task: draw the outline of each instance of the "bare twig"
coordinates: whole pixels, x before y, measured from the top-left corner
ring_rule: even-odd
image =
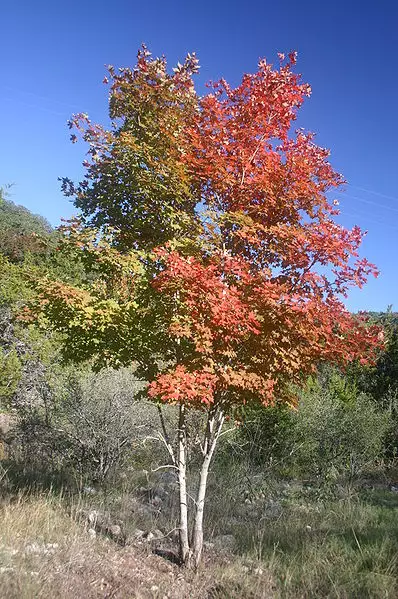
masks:
[[[163,433],[163,441],[165,444],[172,461],[173,465],[175,465],[175,467],[177,463],[174,452],[166,426],[166,424],[164,418],[163,412],[160,405],[158,403],[157,407],[161,425]]]

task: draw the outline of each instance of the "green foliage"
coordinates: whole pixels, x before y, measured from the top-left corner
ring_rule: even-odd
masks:
[[[82,477],[101,484],[126,456],[131,453],[133,442],[138,443],[140,438],[148,429],[152,415],[146,406],[137,403],[136,397],[142,386],[129,369],[118,371],[103,371],[96,375],[87,374],[80,377],[73,373],[67,377],[63,386],[58,392],[58,406],[52,416],[54,429],[62,427],[65,440],[69,447],[68,455],[63,457]]]
[[[44,253],[34,254],[31,247],[18,242],[21,253],[16,261],[14,256],[8,257],[0,251],[0,396],[7,407],[21,407],[31,403],[41,405],[43,392],[48,387],[46,370],[49,369],[55,378],[59,373],[58,361],[60,336],[32,325],[25,327],[16,318],[27,301],[32,300],[37,294],[36,281],[47,274],[56,279],[61,278],[80,282],[82,270],[78,261],[70,262],[61,253],[54,251],[55,235],[50,239],[50,229],[45,220],[30,214],[26,209],[21,209],[2,199],[0,215],[0,231],[13,232],[18,236],[22,230],[30,235],[29,230],[39,239],[39,234],[46,235],[49,242]]]
[[[16,351],[13,348],[11,351],[7,352],[0,347],[0,371],[1,375],[0,382],[0,405],[14,394],[17,388],[21,376],[22,368],[21,363]]]
[[[132,372],[126,369],[117,372],[110,370],[93,375],[83,371],[63,371],[56,379],[47,373],[47,386],[42,384],[40,391],[41,396],[29,404],[20,402],[14,406],[14,411],[18,416],[18,425],[14,428],[11,439],[11,457],[10,464],[22,480],[30,479],[46,483],[56,480],[72,486],[80,481],[101,484],[129,457],[134,458],[133,445],[137,446],[150,429],[155,412],[153,407],[135,400],[141,386]]]
[[[67,178],[63,178],[63,189],[67,195],[75,196],[75,205],[81,211],[86,223],[97,228],[114,227],[118,232],[118,246],[123,249],[134,247],[154,247],[178,236],[189,235],[195,222],[195,207],[199,199],[198,191],[193,187],[183,157],[186,151],[186,130],[196,114],[198,98],[193,87],[191,78],[199,69],[194,55],[188,55],[183,65],[178,65],[173,74],[168,74],[166,60],[162,58],[151,60],[149,51],[143,46],[138,55],[137,67],[133,69],[125,68],[116,71],[113,67],[109,67],[110,91],[109,112],[113,127],[109,131],[98,125],[93,125],[85,114],[76,115],[70,122],[70,129],[74,128],[83,133],[83,139],[90,144],[89,155],[92,160],[86,160],[87,173],[84,180],[77,187]],[[73,133],[72,142],[77,139]]]
[[[47,254],[49,242],[51,238],[52,228],[46,219],[41,216],[32,214],[29,210],[22,206],[18,206],[11,201],[4,198],[4,191],[0,196],[0,253],[6,256],[14,262],[18,262],[22,260],[27,253],[40,256]]]
[[[269,467],[274,471],[281,469],[286,461],[289,462],[289,456],[294,446],[295,440],[295,419],[293,411],[284,404],[278,404],[274,406],[253,408],[246,410],[244,422],[237,432],[237,445],[242,455],[252,464],[265,468]]]
[[[395,406],[394,401],[388,410],[358,390],[354,383],[330,367],[323,366],[317,377],[310,378],[306,388],[302,393],[297,409],[293,410],[283,406],[260,408],[248,411],[246,420],[237,432],[233,447],[255,467],[267,468],[274,476],[304,477],[316,480],[320,486],[335,483],[347,479],[351,480],[376,467],[393,441]]]
[[[348,371],[348,377],[356,382],[357,386],[365,392],[369,393],[377,400],[383,403],[385,399],[393,393],[398,392],[398,313],[392,311],[390,306],[385,313],[369,313],[372,321],[383,326],[385,337],[385,348],[380,354],[376,364],[374,368],[364,367],[357,365],[353,365]]]
[[[306,387],[307,394],[311,394],[318,395],[323,390],[327,391],[328,395],[338,403],[345,404],[355,404],[359,390],[355,381],[350,377],[344,375],[334,367],[328,364],[323,364],[318,369],[316,376],[309,377]]]
[[[32,292],[27,283],[26,276],[26,271],[21,267],[11,263],[6,257],[0,254],[0,306],[10,306],[14,305],[22,300],[32,296]]]
[[[344,380],[334,375],[328,387],[324,388],[314,385],[303,395],[298,408],[296,419],[296,441],[298,445],[296,457],[301,473],[317,478],[320,483],[334,482],[342,478],[353,479],[374,466],[383,455],[384,443],[391,424],[388,413],[382,411],[372,399],[362,394],[355,394],[349,386],[344,394]]]
[[[8,230],[22,234],[29,234],[34,233],[37,235],[45,235],[51,233],[53,229],[48,221],[42,215],[33,214],[26,208],[16,204],[10,200],[6,199],[4,192],[0,194],[0,230]]]
[[[77,284],[83,281],[83,268],[78,256],[74,256],[74,260],[59,249],[60,234],[54,230],[45,218],[39,215],[33,214],[23,206],[17,206],[11,201],[5,198],[5,192],[0,189],[0,304],[12,305],[16,303],[20,304],[34,295],[35,283],[38,279],[46,275],[54,279]]]

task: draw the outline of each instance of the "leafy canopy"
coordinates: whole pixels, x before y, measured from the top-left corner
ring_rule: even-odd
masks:
[[[85,179],[77,186],[66,177],[61,181],[65,194],[75,196],[75,204],[81,211],[85,224],[99,228],[106,226],[118,229],[117,244],[122,249],[152,247],[162,244],[177,236],[188,234],[197,219],[195,215],[195,208],[199,200],[198,192],[193,188],[189,165],[183,158],[188,150],[187,128],[193,125],[197,113],[198,101],[191,78],[198,70],[198,63],[195,55],[188,55],[183,65],[178,65],[172,75],[168,74],[166,60],[162,58],[151,60],[148,50],[143,46],[138,55],[138,62],[135,69],[124,68],[117,71],[109,66],[109,77],[104,78],[105,84],[111,82],[109,106],[109,115],[112,122],[111,131],[91,122],[86,114],[75,115],[68,124],[70,128],[81,132],[85,141],[89,144],[88,158],[84,163],[87,169]],[[78,140],[74,132],[71,137],[72,143]]]
[[[81,132],[89,147],[85,178],[78,186],[64,178],[64,192],[74,196],[82,217],[63,228],[63,249],[95,276],[79,287],[45,279],[40,282],[40,299],[24,318],[40,317],[65,333],[65,355],[73,361],[91,360],[94,367],[138,364],[139,373],[149,382],[148,396],[166,402],[179,402],[204,409],[214,405],[236,406],[251,400],[269,404],[275,396],[286,397],[292,383],[301,383],[321,360],[341,364],[354,360],[372,361],[381,340],[379,327],[367,325],[365,317],[351,315],[341,303],[351,286],[362,286],[375,267],[357,255],[363,234],[358,227],[348,230],[333,221],[339,211],[326,194],[344,182],[328,161],[329,151],[316,145],[313,134],[291,129],[298,111],[311,90],[295,72],[296,54],[279,55],[279,67],[261,60],[255,74],[245,74],[236,89],[223,80],[210,84],[208,94],[198,98],[192,80],[199,67],[195,55],[191,55],[169,75],[165,58],[153,59],[143,46],[134,69],[109,69],[111,129],[92,124],[86,115],[76,115],[69,126]]]

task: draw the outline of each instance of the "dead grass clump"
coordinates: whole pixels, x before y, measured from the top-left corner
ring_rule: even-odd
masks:
[[[22,496],[3,503],[0,510],[0,587],[2,591],[2,599],[34,599],[56,597],[60,599],[111,597],[119,598],[136,597],[142,599],[167,596],[171,579],[175,577],[172,564],[166,564],[166,571],[162,572],[163,560],[157,558],[135,548],[122,549],[110,540],[99,536],[92,538],[84,527],[80,525],[66,511],[62,499],[48,495],[32,497]]]
[[[161,557],[152,554],[150,544],[133,545],[122,547],[110,539],[99,535],[94,536],[74,515],[79,513],[80,505],[70,510],[64,498],[47,495],[23,495],[3,501],[0,508],[0,584],[2,599],[82,599],[112,598],[118,599],[212,599],[224,597],[240,599],[251,598],[267,599],[273,595],[269,593],[269,579],[260,572],[254,572],[244,565],[241,559],[228,556],[219,557],[216,553],[207,555],[203,566],[198,573],[189,572]]]

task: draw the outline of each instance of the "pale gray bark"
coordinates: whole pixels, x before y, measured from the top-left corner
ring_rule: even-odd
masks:
[[[167,431],[166,424],[164,419],[163,412],[160,405],[157,406],[157,407],[161,425],[163,434],[163,441],[170,456],[172,464],[176,467],[177,466],[176,461],[176,460],[173,448],[169,435]]]
[[[186,475],[187,438],[186,433],[185,408],[184,404],[180,404],[179,413],[178,444],[178,462],[179,484],[180,512],[180,527],[179,531],[180,541],[180,559],[183,564],[187,564],[190,558],[190,553],[188,529],[188,511],[187,498]]]
[[[185,411],[185,406],[181,403],[179,407],[178,441],[177,464],[179,480],[180,521],[179,525],[180,555],[181,563],[190,568],[197,568],[200,562],[203,548],[203,523],[205,500],[209,469],[216,445],[222,429],[225,416],[221,407],[212,407],[209,411],[205,435],[202,450],[203,459],[201,467],[194,513],[194,521],[191,539],[189,535],[188,520],[188,501],[186,475],[187,461],[187,437]]]
[[[203,460],[200,475],[197,495],[195,516],[192,540],[192,564],[196,569],[200,563],[203,547],[203,521],[205,500],[209,467],[213,456],[217,441],[220,435],[224,421],[224,412],[219,408],[218,413],[212,410],[209,413],[203,449]]]

